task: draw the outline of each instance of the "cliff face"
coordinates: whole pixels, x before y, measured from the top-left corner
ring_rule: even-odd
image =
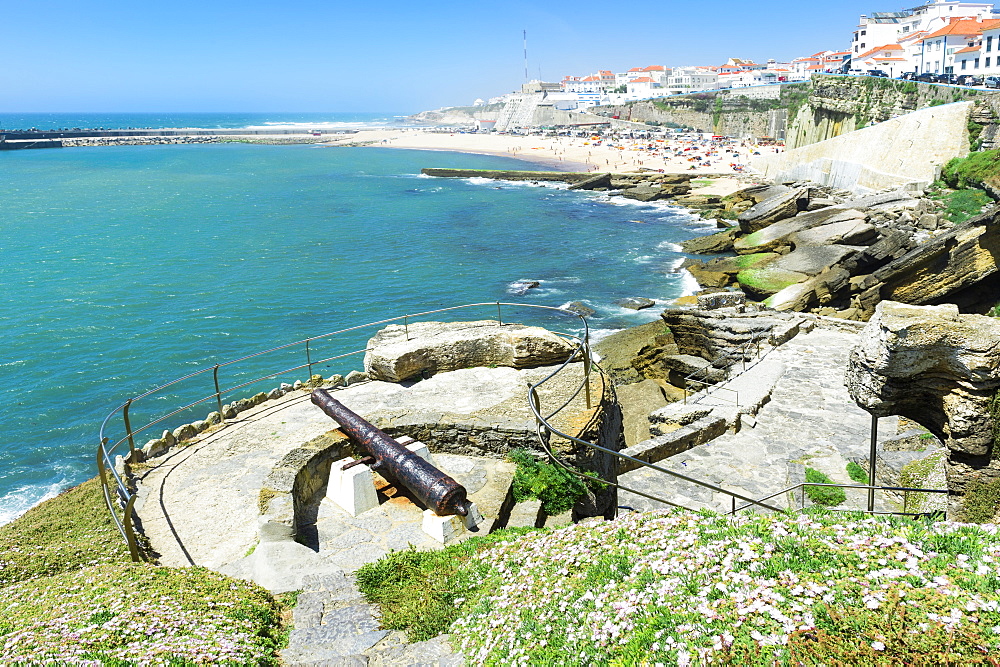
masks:
[[[972,120],[982,126],[979,131],[970,124],[970,133],[977,133],[972,139],[981,139],[985,148],[993,147],[997,131],[997,94],[988,91],[871,77],[816,75],[811,80],[807,103],[790,119],[786,142],[787,148],[795,148],[825,140],[924,108],[961,101],[976,102]]]
[[[782,138],[788,113],[797,111],[809,94],[810,83],[760,86],[750,91],[715,91],[595,108],[592,113],[607,117],[616,116],[623,119],[655,125],[691,127],[703,131],[740,137],[763,137]]]

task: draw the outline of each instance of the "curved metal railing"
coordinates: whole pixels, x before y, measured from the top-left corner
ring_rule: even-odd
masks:
[[[737,499],[755,506],[774,511],[781,511],[780,509],[749,497],[682,474],[566,433],[553,426],[550,420],[563,409],[586,387],[588,408],[591,407],[590,388],[590,379],[591,367],[595,364],[605,380],[610,381],[599,365],[593,363],[588,337],[583,340],[579,350],[548,375],[528,388],[528,401],[536,421],[536,429],[541,445],[548,455],[561,467],[585,481],[594,481],[594,479],[560,460],[552,450],[550,439],[554,435],[601,452],[668,475],[674,478],[732,497],[734,504]],[[551,380],[570,364],[579,353],[583,353],[584,373],[584,380],[568,399],[558,408],[546,415],[542,411],[538,388]],[[674,507],[690,509],[671,500],[606,480],[597,480],[601,483]]]
[[[553,331],[564,339],[579,341],[571,359],[580,356],[583,349],[589,350],[589,328],[584,316],[565,309],[540,305],[497,301],[465,304],[399,316],[345,328],[275,347],[201,369],[130,398],[107,415],[100,426],[97,465],[106,503],[113,520],[127,543],[132,559],[139,562],[142,558],[136,535],[134,509],[137,495],[124,476],[122,466],[116,464],[117,456],[132,463],[137,463],[135,439],[139,435],[201,404],[213,403],[225,422],[223,397],[265,380],[279,378],[305,369],[311,378],[315,366],[368,352],[367,341],[363,348],[314,359],[313,352],[315,342],[391,324],[401,324],[409,337],[409,325],[414,319],[475,308],[495,309],[498,326],[503,326],[503,308],[522,308],[549,311],[565,316],[578,318],[583,335]],[[176,388],[181,384],[199,380],[211,383],[211,393],[157,417],[137,428],[132,428],[130,412],[133,405]],[[221,387],[219,377],[220,369],[243,367],[259,362],[264,357],[294,350],[301,347],[305,362],[269,372],[249,380],[239,380],[233,386]],[[120,415],[123,434],[114,442],[109,436],[112,420]],[[127,442],[129,452],[124,455],[124,446]],[[588,375],[591,368],[587,362],[585,371]]]

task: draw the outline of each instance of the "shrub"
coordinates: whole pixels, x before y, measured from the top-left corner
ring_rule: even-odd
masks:
[[[970,153],[966,158],[954,158],[944,165],[942,172],[942,179],[952,187],[963,188],[973,185],[981,184],[996,177],[1000,172],[1000,150],[989,150]]]
[[[869,474],[858,464],[852,461],[847,463],[846,470],[851,479],[861,484],[868,484],[869,480]]]
[[[992,523],[1000,508],[1000,478],[987,481],[977,477],[968,484],[963,501],[963,520],[970,523]]]
[[[834,487],[804,486],[805,493],[816,504],[828,506],[834,506],[843,503],[846,499],[845,489]],[[817,470],[806,467],[806,482],[829,484],[833,482],[828,476]]]
[[[526,450],[520,449],[512,451],[508,458],[517,464],[517,468],[512,485],[513,496],[517,502],[533,499],[540,499],[542,508],[549,515],[558,515],[570,510],[579,498],[586,494],[586,485],[577,476],[560,466],[538,460]]]

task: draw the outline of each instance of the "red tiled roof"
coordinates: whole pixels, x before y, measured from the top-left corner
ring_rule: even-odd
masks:
[[[973,35],[980,34],[983,28],[984,23],[975,18],[964,17],[958,18],[954,16],[949,24],[928,35],[925,39],[958,35]]]
[[[655,83],[655,80],[649,77],[640,77],[633,80],[629,83]]]
[[[977,52],[981,49],[981,45],[974,46],[969,46],[959,50],[955,51],[956,54],[961,53],[968,53]]]
[[[643,69],[643,71],[665,71],[665,67],[663,66],[649,66]]]
[[[875,53],[882,51],[903,51],[902,47],[897,44],[890,44],[873,48],[858,56],[858,58],[865,58]]]

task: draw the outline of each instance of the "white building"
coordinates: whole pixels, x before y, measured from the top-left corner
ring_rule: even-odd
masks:
[[[920,60],[917,66],[917,71],[940,73],[954,71],[955,52],[975,45],[980,38],[985,23],[976,19],[955,18],[943,27],[929,34],[921,40],[922,48],[920,54]],[[985,24],[992,24],[988,20]]]
[[[916,33],[931,34],[950,24],[953,19],[970,18],[982,20],[994,18],[994,8],[992,3],[965,2],[957,0],[932,0],[925,4],[917,7],[896,12],[877,12],[870,16],[862,15],[852,35],[852,58],[856,58],[874,49],[896,43],[907,48],[903,41]],[[944,68],[944,59],[939,57],[939,67]],[[919,71],[934,71],[924,69],[918,63]],[[908,64],[915,64],[908,58]]]
[[[693,67],[682,67],[673,69],[664,86],[672,94],[677,94],[694,92],[706,90],[713,90],[719,88],[719,74],[709,68]]]

